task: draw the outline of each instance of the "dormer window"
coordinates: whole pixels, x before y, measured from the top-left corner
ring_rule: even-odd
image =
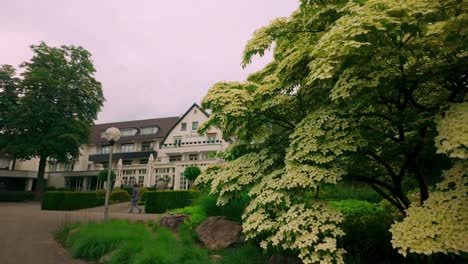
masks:
[[[149,135],[156,134],[158,131],[158,127],[154,126],[150,127],[142,127],[141,130],[141,135]]]
[[[122,128],[124,129],[120,129],[121,135],[122,137],[133,136],[137,133],[137,129],[133,128]]]

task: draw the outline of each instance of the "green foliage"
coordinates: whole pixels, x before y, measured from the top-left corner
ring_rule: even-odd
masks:
[[[390,242],[391,236],[389,229],[393,221],[390,212],[385,211],[383,207],[378,204],[373,204],[365,201],[353,200],[344,200],[340,201],[330,201],[331,206],[343,213],[344,219],[342,226],[343,230],[346,234],[342,240],[342,245],[347,252],[346,257],[350,263],[354,261],[361,263],[372,263],[391,260],[392,259],[402,261],[402,259],[397,257],[397,252],[393,250]]]
[[[261,250],[257,247],[249,243],[244,244],[244,245],[228,249],[222,250],[219,254],[224,257],[217,263],[224,264],[244,263],[253,264],[265,264],[265,258],[262,254]]]
[[[328,200],[360,200],[369,202],[374,203],[380,202],[383,198],[370,187],[368,185],[358,184],[339,183],[335,185],[325,185],[320,188],[318,198]],[[312,192],[308,195],[315,197],[316,193]]]
[[[218,204],[225,204],[234,199],[241,193],[248,192],[250,203],[243,216],[244,228],[249,239],[260,239],[264,248],[273,250],[280,248],[294,252],[305,263],[343,263],[343,252],[335,243],[343,232],[330,227],[340,224],[341,216],[320,201],[310,201],[310,196],[318,187],[343,181],[359,182],[368,185],[404,216],[414,208],[407,194],[408,186],[416,185],[420,194],[420,204],[434,196],[448,202],[443,208],[456,208],[464,198],[459,192],[456,199],[431,194],[429,184],[440,180],[444,167],[457,159],[466,159],[466,72],[468,68],[466,46],[468,39],[466,8],[462,0],[409,0],[404,2],[388,0],[333,1],[303,1],[297,11],[287,18],[276,19],[271,24],[256,31],[245,48],[242,64],[247,65],[256,54],[261,56],[269,49],[273,49],[273,61],[260,71],[251,75],[245,82],[220,82],[214,85],[202,101],[202,106],[211,112],[210,119],[199,129],[203,132],[213,126],[221,129],[224,137],[237,139],[224,156],[228,163],[207,168],[197,179],[196,184],[218,197]],[[437,252],[467,250],[459,242],[444,247],[437,245]],[[416,239],[404,240],[403,236],[412,232],[402,232],[399,241],[420,241]],[[305,223],[315,224],[315,229],[310,231]],[[409,251],[405,245],[399,244],[403,252]],[[430,254],[430,249],[415,251]],[[432,201],[433,206],[444,204]]]
[[[94,77],[95,70],[90,53],[81,47],[71,46],[51,47],[42,42],[37,45],[31,45],[33,56],[30,61],[25,62],[20,65],[22,69],[21,78],[16,78],[13,66],[2,66],[0,72],[0,112],[0,129],[2,133],[0,140],[0,151],[7,151],[21,159],[40,158],[36,189],[38,196],[42,194],[44,187],[44,173],[47,159],[70,162],[80,155],[80,145],[88,142],[91,129],[104,101],[101,84]]]
[[[78,226],[78,231],[67,238],[65,242],[65,246],[70,249],[71,255],[76,258],[80,258],[88,260],[97,260],[102,256],[116,249],[126,243],[132,243],[148,240],[151,236],[144,225],[138,223],[130,224],[127,222],[113,220],[106,224],[98,223],[91,223]]]
[[[238,199],[232,200],[227,204],[221,206],[217,204],[217,199],[215,196],[211,195],[205,193],[198,198],[194,203],[195,205],[200,207],[208,216],[224,216],[228,219],[234,221],[241,222],[242,218],[242,213],[243,215],[245,209],[248,204],[248,197],[246,193],[241,194]]]
[[[34,194],[35,193],[23,191],[25,192],[19,191],[7,191],[3,192],[0,192],[0,202],[21,202],[33,200],[34,196]]]
[[[110,196],[110,200],[114,202],[126,202],[131,200],[131,196],[125,190],[113,189]]]
[[[108,170],[106,169],[101,171],[100,171],[98,175],[98,180],[102,182],[108,181],[107,180],[108,174]],[[115,172],[111,170],[111,182],[116,180],[116,176]]]
[[[198,205],[193,205],[195,206],[189,206],[172,210],[169,211],[177,213],[183,213],[191,216],[190,221],[190,225],[193,230],[207,218],[208,216],[206,212],[202,207]]]
[[[115,252],[112,257],[109,263],[122,264],[202,264],[211,263],[209,256],[211,254],[222,255],[220,263],[227,264],[237,264],[241,262],[247,264],[255,264],[264,263],[265,260],[259,249],[250,244],[246,244],[238,247],[225,249],[218,251],[211,252],[204,248],[198,246],[192,238],[189,230],[182,226],[180,230],[177,238],[168,230],[164,228],[156,228],[153,235],[143,223],[130,223],[125,221],[113,220],[107,223],[91,223],[66,226],[59,230],[55,235],[56,239],[63,243],[65,247],[69,249],[73,257],[89,260],[97,260],[104,255],[111,252]],[[74,232],[70,233],[71,230],[75,230]]]
[[[43,197],[41,206],[42,210],[75,210],[87,208],[94,207],[101,205],[98,201],[96,192],[83,192],[61,191],[50,191],[45,193]]]
[[[145,212],[150,213],[163,213],[169,210],[178,208],[182,208],[192,204],[194,200],[200,194],[195,191],[151,191],[147,193],[147,198],[145,206]]]
[[[193,166],[189,166],[188,168],[187,166],[184,172],[184,176],[188,179],[191,180],[195,180],[201,173],[201,171],[199,167]]]

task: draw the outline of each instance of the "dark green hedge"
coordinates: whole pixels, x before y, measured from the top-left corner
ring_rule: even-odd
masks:
[[[4,191],[0,192],[0,202],[21,202],[31,200],[35,199],[34,198],[34,194],[33,192],[19,191],[7,191],[3,192]]]
[[[42,202],[42,210],[75,210],[94,207],[104,204],[102,199],[98,199],[96,192],[83,192],[61,191],[49,191],[44,194]]]
[[[348,262],[352,263],[357,260],[361,263],[382,263],[386,260],[391,260],[396,261],[390,263],[399,263],[402,255],[398,255],[396,251],[392,249],[391,242],[391,236],[389,229],[394,220],[390,212],[387,211],[379,204],[356,200],[342,200],[340,201],[329,201],[330,205],[344,214],[344,220],[341,226],[346,234],[341,241],[342,245],[347,252],[346,257]]]
[[[163,213],[169,210],[178,208],[182,208],[191,205],[198,196],[200,192],[194,191],[182,191],[151,191],[147,192],[146,196],[147,198],[145,206],[145,212],[150,213]]]

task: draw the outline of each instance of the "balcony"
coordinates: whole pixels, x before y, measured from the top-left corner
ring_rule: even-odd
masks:
[[[154,151],[148,151],[128,152],[123,152],[113,153],[113,160],[124,159],[130,159],[145,158],[149,158],[149,157],[152,153],[155,159],[157,156],[157,152],[153,150]],[[89,161],[98,162],[104,162],[109,160],[109,154],[95,154],[93,155],[89,155]]]

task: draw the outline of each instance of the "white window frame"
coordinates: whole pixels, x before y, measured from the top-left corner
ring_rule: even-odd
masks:
[[[181,125],[181,131],[187,131],[187,123],[186,122],[182,122]]]
[[[197,121],[193,121],[192,124],[192,131],[197,131],[197,130],[199,126],[199,122]]]
[[[174,147],[179,146],[180,148],[182,141],[182,137],[178,136],[176,137],[174,137]]]
[[[108,145],[102,145],[100,148],[100,154],[109,154],[112,146]]]
[[[152,141],[145,141],[147,142],[142,142],[141,145],[141,151],[152,151],[154,148],[154,142]],[[149,148],[143,148],[144,143],[145,144],[149,144]]]
[[[124,137],[135,136],[137,132],[137,129],[133,128],[122,128],[124,129],[120,129],[121,135],[121,137]]]
[[[126,144],[121,144],[121,151],[119,152],[124,153],[133,152],[134,150],[134,144],[132,143],[124,143]]]
[[[157,126],[150,126],[148,127],[144,127],[140,128],[140,134],[143,135],[152,135],[157,133],[159,129]]]

